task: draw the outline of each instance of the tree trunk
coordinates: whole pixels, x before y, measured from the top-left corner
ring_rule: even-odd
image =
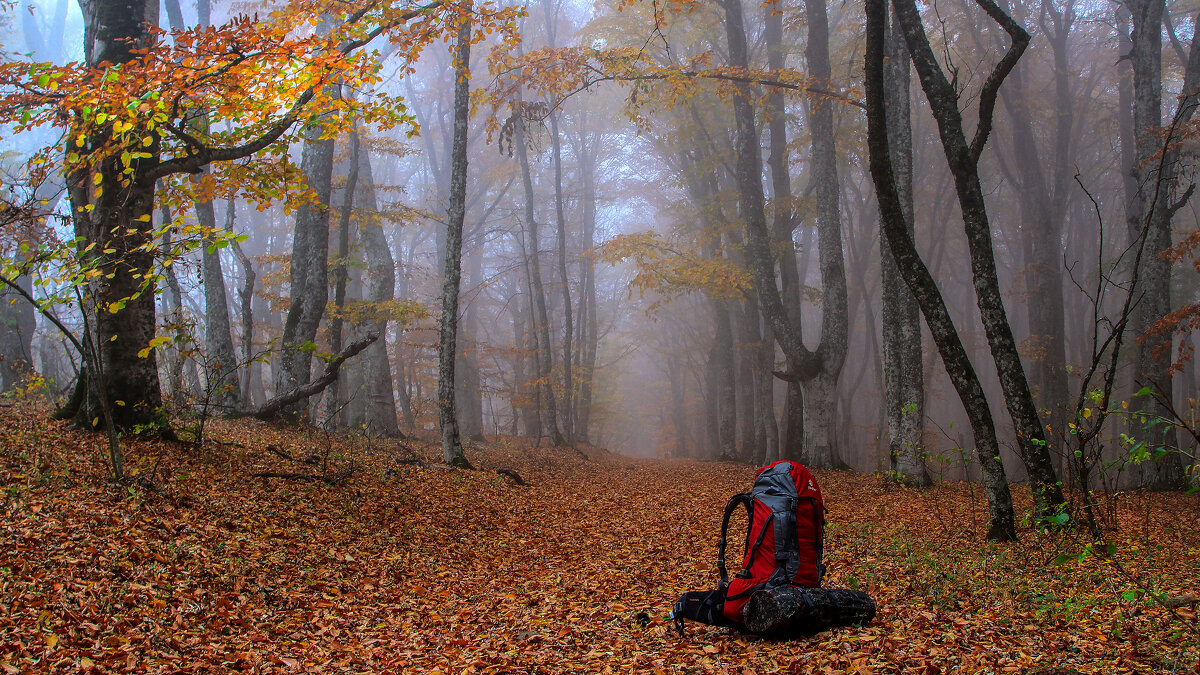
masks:
[[[534,215],[533,189],[524,128],[526,122],[523,118],[518,121],[514,142],[522,174],[525,202],[524,207],[528,238],[525,254],[533,306],[532,331],[537,344],[536,354],[539,406],[544,417],[542,424],[544,432],[549,434],[554,446],[564,446],[565,442],[559,427],[553,384],[553,347],[550,336],[548,315],[540,265],[540,241],[537,222]]]
[[[1182,204],[1175,205],[1179,168],[1179,151],[1173,147],[1192,118],[1197,102],[1195,89],[1200,85],[1200,40],[1194,35],[1185,71],[1182,97],[1170,129],[1164,131],[1162,123],[1162,71],[1161,38],[1165,0],[1125,0],[1133,25],[1129,57],[1133,70],[1132,108],[1135,161],[1130,169],[1136,183],[1135,199],[1127,206],[1129,237],[1132,247],[1145,236],[1145,250],[1135,292],[1138,301],[1134,308],[1129,327],[1135,337],[1139,338],[1132,375],[1135,389],[1149,386],[1170,395],[1173,389],[1170,370],[1173,335],[1151,336],[1146,332],[1171,311],[1171,262],[1159,255],[1172,245],[1171,221],[1174,213]],[[1156,489],[1177,489],[1186,485],[1182,457],[1170,451],[1152,464],[1143,465],[1143,484]],[[1173,448],[1178,444],[1175,429],[1134,429],[1134,436],[1153,445]],[[1165,411],[1157,404],[1150,404],[1154,414],[1165,416]]]
[[[784,306],[796,327],[801,327],[801,282],[798,271],[793,233],[795,224],[786,132],[787,113],[784,92],[778,88],[772,88],[767,96],[769,141],[770,152],[768,160],[772,181],[773,224],[772,233],[779,253],[780,283]],[[782,436],[778,456],[800,461],[803,451],[804,422],[801,383],[788,381],[784,407]],[[785,49],[782,42],[783,26],[783,8],[777,3],[766,3],[764,7],[764,37],[767,49],[768,68],[772,71],[781,71],[785,66]],[[774,371],[774,338],[772,333],[771,362],[764,373]]]
[[[241,338],[242,360],[245,370],[241,380],[242,388],[241,397],[243,402],[254,407],[262,403],[261,365],[256,357],[254,349],[254,293],[257,277],[253,264],[237,241],[233,241],[232,247],[243,273],[243,283],[238,292],[242,330]],[[235,200],[230,200],[227,205],[225,226],[226,234],[233,237],[236,211]]]
[[[353,326],[351,339],[356,340],[370,334],[378,335],[379,339],[367,347],[360,361],[363,404],[355,408],[357,416],[348,420],[348,427],[360,429],[371,436],[393,437],[399,435],[395,390],[388,351],[388,323],[386,305],[394,299],[396,266],[380,221],[370,152],[357,151],[356,209],[358,213],[357,236],[365,261],[365,299],[368,305],[365,317]],[[358,128],[352,131],[354,142],[361,143]]]
[[[334,277],[334,315],[329,323],[330,351],[337,354],[342,349],[347,285],[349,277],[348,264],[353,212],[356,205],[357,187],[359,176],[361,144],[357,130],[352,128],[350,132],[350,155],[347,162],[346,183],[342,193],[342,205],[340,209],[337,233],[337,250],[333,265]],[[338,378],[329,386],[329,423],[336,416],[342,417],[342,423],[338,425],[341,429],[354,428],[353,417],[357,417],[349,408],[350,398],[358,398],[353,388],[364,381],[352,368],[344,368],[339,371]]]
[[[1013,44],[986,81],[980,100],[981,117],[971,144],[967,142],[955,87],[945,76],[929,43],[914,0],[897,0],[894,4],[897,20],[904,34],[907,47],[937,124],[945,157],[954,180],[970,253],[973,283],[983,325],[1009,413],[1015,427],[1020,455],[1030,476],[1037,515],[1051,515],[1066,506],[1045,439],[1045,431],[1034,403],[1002,300],[992,243],[992,233],[978,172],[978,160],[990,132],[992,111],[998,87],[1028,44],[1028,34],[989,0],[976,0],[1009,35]]]
[[[139,425],[161,425],[161,397],[155,350],[139,355],[155,335],[155,278],[145,274],[153,264],[150,242],[155,183],[144,176],[157,161],[159,145],[156,141],[142,151],[151,156],[132,160],[129,175],[117,156],[91,166],[73,169],[67,179],[75,235],[81,239],[80,258],[83,265],[100,271],[99,279],[82,288],[88,340],[98,352],[96,372],[90,373],[95,383],[75,419],[88,427],[104,417],[102,408],[108,407],[114,427],[127,430]],[[92,68],[103,62],[119,65],[139,59],[139,51],[154,42],[148,27],[158,25],[159,3],[145,0],[93,0],[83,3],[85,63]],[[83,140],[82,147],[69,147],[67,152],[87,153],[109,141],[107,129]],[[77,134],[68,134],[73,146]]]
[[[592,256],[586,255],[581,257],[582,273],[582,293],[580,313],[580,338],[578,345],[580,367],[578,375],[579,385],[574,431],[576,442],[588,443],[593,394],[593,381],[598,342],[598,323],[594,260]],[[595,169],[598,140],[578,156],[582,192],[581,197],[583,238],[582,249],[589,252],[595,245],[596,202]],[[580,147],[586,145],[581,140]]]
[[[883,232],[900,274],[918,302],[944,361],[946,369],[970,420],[989,504],[988,539],[1011,540],[1016,539],[1015,522],[1011,498],[993,422],[984,391],[964,348],[936,284],[916,250],[895,180],[888,136],[884,81],[885,39],[887,20],[887,0],[866,0],[866,35],[865,80],[870,168],[878,199]]]
[[[775,364],[775,346],[773,336],[768,325],[761,325],[762,337],[757,348],[758,362],[755,379],[757,420],[762,438],[754,456],[754,463],[763,465],[779,458],[779,431],[775,414],[774,393],[774,378],[772,374]]]
[[[483,412],[479,357],[476,303],[469,303],[462,316],[459,338],[456,392],[461,434],[474,441],[481,442],[485,440],[483,430]],[[483,246],[475,246],[468,255],[467,262],[470,286],[481,286],[485,283],[483,277]]]
[[[907,485],[928,486],[931,480],[924,462],[924,398],[920,310],[911,292],[905,287],[885,237],[881,237],[883,344],[884,375],[890,468],[895,479]],[[892,168],[895,175],[908,237],[914,237],[912,137],[910,102],[910,69],[907,50],[898,31],[892,28],[887,35],[887,61],[885,66],[887,126]]]
[[[572,367],[572,349],[573,327],[572,302],[570,290],[570,281],[567,269],[566,225],[562,181],[561,138],[559,134],[558,115],[551,111],[550,118],[552,151],[554,167],[555,208],[557,225],[558,272],[562,295],[564,318],[563,343],[563,379],[562,416],[563,432],[567,442],[573,443],[575,439],[572,411],[574,410],[574,387]]]
[[[451,179],[445,253],[443,268],[442,306],[440,327],[438,389],[438,404],[444,462],[453,466],[470,467],[461,447],[455,401],[455,359],[458,320],[462,237],[465,212],[467,168],[467,129],[470,110],[469,96],[471,27],[468,2],[468,14],[464,14],[458,29],[455,59],[454,128],[451,158]]]
[[[219,231],[213,202],[209,199],[201,199],[194,204],[197,221],[203,232],[202,261],[202,274],[205,302],[204,330],[205,342],[205,388],[207,405],[212,406],[224,414],[230,414],[242,408],[241,388],[238,373],[238,362],[233,345],[226,289],[219,249],[215,245]]]
[[[841,240],[832,110],[828,101],[814,101],[810,111],[810,125],[812,129],[814,187],[818,200],[818,244],[824,298],[820,347],[814,352],[805,347],[798,327],[789,317],[776,283],[771,240],[766,224],[761,172],[761,155],[749,85],[738,83],[732,99],[736,127],[735,140],[736,179],[742,215],[746,222],[747,242],[746,251],[761,309],[790,363],[787,377],[803,383],[826,374],[825,382],[836,381],[845,357],[847,338],[847,296]],[[818,430],[830,428],[835,418],[834,410],[818,409],[805,403],[805,462],[815,466],[831,466],[837,450],[831,446],[814,446],[809,443],[832,443],[836,437]],[[809,22],[809,44],[806,51],[812,76],[829,80],[828,29],[824,3],[811,2],[806,5]],[[723,0],[730,65],[736,68],[750,68],[740,0]],[[827,418],[814,420],[806,416],[808,411]]]
[[[282,351],[275,379],[276,392],[285,392],[307,383],[310,379],[313,348],[328,297],[329,205],[332,192],[332,178],[335,138],[324,138],[325,130],[316,125],[306,130],[301,163],[301,171],[309,188],[315,193],[316,203],[305,202],[297,211],[290,262],[289,289],[290,299],[282,336]],[[283,411],[286,417],[296,418],[305,415],[307,401],[301,400]]]
[[[0,393],[7,392],[15,388],[28,375],[32,373],[32,339],[36,323],[34,306],[22,298],[14,291],[5,286],[0,291]],[[21,275],[15,281],[27,293],[32,295],[33,289],[32,278],[27,275]],[[14,254],[14,262],[19,264],[22,255],[19,251]]]

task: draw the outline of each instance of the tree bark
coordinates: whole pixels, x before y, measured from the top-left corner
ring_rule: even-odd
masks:
[[[241,338],[242,361],[245,370],[241,380],[242,389],[241,398],[244,404],[249,404],[257,397],[261,397],[261,366],[254,351],[254,293],[257,277],[253,264],[237,241],[233,241],[231,246],[242,270],[243,282],[238,291],[242,329]],[[236,213],[236,204],[233,199],[227,203],[225,227],[227,235],[233,236]]]
[[[112,157],[97,164],[71,171],[67,182],[75,234],[82,243],[79,255],[84,266],[98,269],[101,278],[83,289],[89,342],[98,350],[97,372],[89,373],[97,385],[88,389],[106,400],[116,429],[161,424],[161,396],[155,350],[140,356],[155,334],[155,282],[144,274],[154,262],[149,249],[155,182],[145,176],[148,169],[157,162],[159,147],[155,134],[148,134],[155,142],[142,150],[151,156],[131,161],[132,178],[126,176],[119,157]],[[158,25],[159,3],[146,0],[87,0],[81,4],[84,17],[84,48],[86,64],[92,68],[105,61],[118,66],[141,58],[140,51],[154,42],[149,27]],[[90,394],[75,420],[87,426],[102,416],[103,401]],[[82,148],[70,147],[67,151],[85,153],[108,142],[108,130],[84,139]],[[85,249],[88,242],[97,245],[89,251]],[[67,134],[72,145],[77,134]]]
[[[572,411],[574,410],[574,387],[572,367],[572,349],[573,327],[572,302],[567,264],[567,240],[562,181],[561,143],[557,113],[551,112],[550,117],[552,152],[554,168],[555,211],[556,215],[559,282],[561,286],[564,318],[563,343],[563,379],[562,416],[563,432],[568,443],[573,443],[575,439]]]
[[[360,149],[357,153],[356,195],[354,202],[358,215],[356,232],[365,262],[364,293],[367,306],[364,317],[353,325],[350,335],[355,339],[368,334],[380,335],[379,339],[367,347],[361,360],[361,387],[362,405],[354,407],[354,416],[347,419],[347,427],[361,430],[371,436],[393,437],[399,435],[394,382],[388,351],[388,321],[386,307],[395,297],[395,283],[396,265],[381,225],[370,154]],[[351,133],[356,142],[361,144],[360,131],[354,128]]]
[[[781,89],[772,87],[767,96],[767,125],[769,132],[769,148],[768,165],[771,173],[773,214],[772,233],[779,253],[780,285],[784,306],[796,327],[802,327],[800,281],[793,238],[795,226],[794,207],[788,156],[786,99]],[[804,422],[802,384],[789,381],[784,405],[782,437],[779,441],[779,456],[800,461],[803,454]],[[781,2],[764,4],[764,39],[766,44],[768,67],[772,72],[783,71],[786,55],[782,40],[783,30],[783,14]],[[771,361],[765,372],[774,371],[774,337],[772,332]]]
[[[930,485],[931,480],[924,462],[924,438],[925,401],[920,310],[913,295],[904,284],[885,237],[880,238],[882,269],[882,327],[886,417],[888,426],[889,464],[893,476],[901,483],[921,487]],[[907,234],[910,239],[914,236],[912,133],[910,103],[910,66],[904,41],[896,29],[890,29],[886,39],[887,60],[884,73],[888,140],[891,150],[891,165],[896,181]]]
[[[798,327],[789,318],[776,282],[770,236],[766,223],[761,172],[761,154],[749,84],[738,83],[732,98],[735,121],[735,176],[747,234],[746,250],[761,308],[790,363],[787,377],[803,384],[806,396],[819,399],[826,394],[815,390],[836,381],[845,357],[847,338],[847,296],[841,240],[832,110],[829,101],[813,101],[810,112],[814,190],[818,196],[818,245],[824,298],[820,346],[813,352],[805,347]],[[815,407],[805,402],[805,452],[803,462],[816,467],[833,467],[837,455],[834,443],[835,410]],[[809,21],[809,42],[806,52],[812,76],[829,80],[828,29],[825,7],[821,0],[805,3]],[[749,69],[749,59],[740,0],[723,0],[730,66]]]
[[[975,0],[1009,35],[1014,43],[987,78],[980,96],[980,118],[972,141],[968,143],[958,105],[958,93],[943,72],[929,43],[914,0],[893,0],[893,6],[913,63],[938,126],[944,154],[954,180],[970,253],[973,283],[983,325],[1009,413],[1015,427],[1020,455],[1030,476],[1037,515],[1052,515],[1066,506],[1049,452],[1044,429],[1034,402],[1002,299],[993,251],[991,228],[978,172],[978,162],[991,130],[991,119],[997,90],[1028,44],[1029,36],[1022,28],[990,0]]]
[[[479,442],[485,440],[483,429],[483,412],[479,355],[477,302],[471,302],[463,312],[459,327],[457,363],[456,402],[461,434],[469,439]],[[483,246],[475,246],[467,256],[469,286],[483,286]]]
[[[352,128],[349,135],[350,154],[347,164],[346,178],[337,232],[337,251],[334,261],[334,314],[328,328],[332,353],[338,353],[342,348],[347,285],[349,276],[348,270],[350,239],[360,165],[361,143],[356,129]],[[330,386],[330,419],[346,408],[353,383],[346,381],[350,373],[344,369]],[[349,419],[344,419],[341,428],[353,428]]]
[[[1171,127],[1164,132],[1162,121],[1162,78],[1161,35],[1165,0],[1125,0],[1132,22],[1129,58],[1133,72],[1132,101],[1132,122],[1135,156],[1130,171],[1137,187],[1126,209],[1131,247],[1144,236],[1146,251],[1134,293],[1138,296],[1128,328],[1139,338],[1132,376],[1135,390],[1147,386],[1170,394],[1173,389],[1170,370],[1173,334],[1160,337],[1147,335],[1147,331],[1171,311],[1171,262],[1159,255],[1172,245],[1171,220],[1177,207],[1173,202],[1178,198],[1179,152],[1174,146],[1193,116],[1197,105],[1197,89],[1200,85],[1200,50],[1198,38],[1194,35],[1184,74],[1183,93]],[[1152,464],[1143,465],[1142,484],[1155,489],[1177,489],[1186,486],[1183,460],[1178,453],[1168,452]],[[1177,435],[1173,429],[1140,429],[1136,424],[1132,435],[1154,446],[1176,447]],[[1152,404],[1152,410],[1161,416],[1166,412],[1157,404]],[[1161,160],[1156,159],[1159,153],[1165,153]]]
[[[540,408],[544,418],[541,423],[544,432],[549,434],[552,443],[556,446],[566,445],[560,430],[553,388],[553,347],[550,336],[548,315],[540,265],[540,245],[538,227],[534,212],[533,189],[525,135],[525,119],[518,120],[514,143],[521,168],[525,202],[524,212],[529,241],[525,253],[533,310],[531,330],[537,343],[536,358]]]
[[[0,393],[7,392],[19,385],[24,377],[32,373],[32,338],[36,327],[35,310],[33,304],[25,301],[13,290],[6,286],[0,289]],[[33,289],[32,278],[24,273],[14,281],[31,296]],[[19,251],[14,254],[14,262],[19,263],[22,255]]]
[[[1017,538],[1011,497],[1002,462],[993,421],[986,397],[935,282],[916,250],[894,176],[888,135],[884,77],[885,39],[887,20],[887,0],[866,0],[866,27],[865,82],[870,170],[877,194],[883,231],[899,272],[919,304],[945,364],[947,372],[964,406],[971,424],[989,505],[988,539],[1011,540]]]
[[[290,299],[282,337],[282,351],[275,379],[276,391],[286,391],[307,383],[311,376],[312,346],[315,342],[328,297],[329,207],[332,191],[332,176],[335,138],[324,138],[326,132],[318,124],[306,129],[301,164],[301,171],[309,188],[315,193],[316,203],[305,202],[297,211],[290,262],[289,287]],[[294,418],[303,416],[308,405],[302,399],[298,405],[285,411],[285,416]]]
[[[582,292],[580,314],[580,337],[578,347],[580,367],[578,375],[579,391],[574,429],[576,442],[588,443],[592,408],[594,374],[598,343],[598,321],[594,258],[588,254],[581,258]],[[580,172],[583,240],[582,249],[589,252],[595,245],[596,199],[595,168],[599,142],[599,135],[589,144],[581,137],[578,155]]]
[[[451,156],[451,179],[444,265],[439,350],[438,403],[444,461],[449,465],[467,468],[471,466],[463,453],[459,432],[455,401],[455,357],[457,338],[462,237],[465,214],[467,167],[467,130],[469,115],[470,46],[471,38],[470,5],[469,0],[457,34],[454,75],[454,129]]]
[[[205,344],[205,357],[204,361],[206,401],[226,415],[242,408],[241,389],[238,373],[238,361],[234,351],[224,275],[219,250],[216,246],[218,230],[214,205],[211,199],[203,198],[194,203],[197,221],[203,232],[202,259],[202,274],[205,303],[204,330]]]

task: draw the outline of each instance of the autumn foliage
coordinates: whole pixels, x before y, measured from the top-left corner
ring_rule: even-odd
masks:
[[[1111,559],[1068,534],[1031,533],[1015,544],[986,544],[984,496],[968,484],[944,483],[927,492],[890,488],[877,476],[819,471],[830,511],[826,556],[829,586],[864,588],[881,608],[874,623],[787,642],[772,642],[693,625],[682,641],[664,617],[679,593],[713,586],[716,529],[725,498],[748,485],[753,468],[736,464],[630,459],[592,448],[581,456],[508,437],[467,451],[479,471],[450,471],[401,463],[417,454],[433,462],[434,443],[350,439],[256,423],[215,423],[203,449],[150,441],[129,443],[130,484],[107,484],[92,435],[45,422],[44,412],[22,403],[0,410],[0,480],[4,489],[0,559],[0,667],[6,672],[130,672],[697,673],[1194,672],[1200,661],[1196,608],[1198,506],[1196,495],[1120,495],[1120,527]],[[252,477],[265,472],[305,474],[313,481]],[[529,487],[495,472],[514,469]]]

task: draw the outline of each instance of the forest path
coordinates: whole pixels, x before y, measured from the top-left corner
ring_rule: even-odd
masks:
[[[41,410],[0,409],[0,480],[6,489],[0,523],[0,667],[7,672],[447,672],[852,673],[1031,672],[1050,665],[1085,672],[1191,672],[1200,661],[1194,606],[1169,610],[1142,600],[1138,587],[1176,598],[1198,595],[1200,504],[1195,496],[1132,496],[1119,509],[1126,519],[1117,558],[1134,579],[1093,557],[1054,565],[1058,552],[1079,553],[1078,536],[1023,533],[1022,543],[998,546],[981,543],[982,495],[968,486],[948,483],[926,492],[889,489],[879,477],[817,471],[830,509],[827,585],[867,589],[881,607],[874,623],[787,642],[769,642],[691,623],[681,641],[665,617],[679,593],[715,587],[715,547],[722,507],[729,495],[749,487],[751,467],[684,460],[638,460],[589,449],[587,462],[569,450],[532,449],[521,439],[497,439],[467,456],[483,470],[463,473],[401,465],[396,442],[345,439],[249,422],[214,424],[210,436],[242,447],[212,444],[199,452],[161,443],[129,442],[129,465],[145,476],[154,471],[166,498],[142,488],[105,485],[97,463],[99,438],[44,421]],[[264,450],[270,443],[297,457],[328,451],[330,468],[357,467],[345,485],[249,477],[252,472],[318,472]],[[522,488],[494,472],[513,468],[531,484]],[[741,523],[734,526],[732,559],[739,557]],[[425,458],[434,459],[433,445],[413,443]]]

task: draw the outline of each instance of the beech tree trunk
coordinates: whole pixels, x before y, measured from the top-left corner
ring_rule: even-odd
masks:
[[[351,407],[352,413],[346,420],[346,427],[361,430],[371,436],[393,437],[399,435],[395,391],[387,345],[388,325],[387,312],[380,308],[394,299],[396,266],[380,221],[370,153],[357,150],[357,172],[354,203],[357,216],[356,234],[365,262],[363,295],[367,305],[361,319],[352,325],[350,340],[356,341],[368,335],[379,335],[378,339],[365,349],[357,364],[361,379],[356,383],[361,405]],[[355,143],[361,144],[358,129],[351,132]]]
[[[154,278],[143,278],[154,262],[148,246],[152,233],[151,216],[154,205],[155,183],[146,173],[157,162],[159,147],[154,133],[145,134],[156,140],[142,151],[151,156],[132,160],[129,176],[117,156],[95,165],[75,169],[66,177],[75,236],[81,239],[80,254],[83,264],[99,270],[100,278],[83,289],[87,339],[96,353],[95,372],[89,372],[97,386],[89,387],[89,394],[77,412],[76,421],[87,426],[104,419],[103,408],[108,407],[114,427],[127,430],[139,425],[159,425],[161,418],[161,396],[155,350],[140,356],[156,333]],[[146,0],[87,0],[81,3],[84,19],[84,48],[86,65],[93,68],[104,61],[118,66],[140,58],[139,50],[150,46],[153,40],[149,27],[159,25],[159,3]],[[81,155],[107,143],[109,131],[103,130],[83,140],[83,147],[74,147],[75,134],[68,134],[71,152],[79,151]]]
[[[847,295],[840,230],[840,216],[832,110],[829,101],[813,101],[810,110],[814,191],[818,202],[818,244],[823,292],[821,343],[815,351],[806,349],[798,326],[790,320],[775,280],[775,260],[766,223],[761,171],[761,153],[749,84],[738,83],[732,99],[735,122],[735,175],[742,215],[746,222],[746,251],[761,309],[790,363],[787,377],[803,384],[805,398],[830,396],[830,401],[836,401],[835,393],[816,390],[837,381],[845,356],[847,340]],[[804,462],[815,467],[833,467],[836,457],[835,410],[806,404]],[[823,2],[806,2],[809,25],[809,42],[806,52],[811,76],[829,80],[828,25]],[[750,68],[740,0],[723,0],[730,65],[736,68]]]
[[[480,369],[476,303],[470,303],[463,312],[459,327],[457,376],[456,391],[458,416],[462,435],[474,441],[485,441],[483,430],[483,412]],[[483,253],[482,246],[475,246],[467,256],[469,286],[478,286],[483,284]]]
[[[195,211],[198,223],[205,233],[201,254],[205,305],[204,328],[205,350],[204,364],[206,397],[208,404],[224,414],[230,414],[242,408],[241,387],[238,372],[238,362],[233,345],[227,295],[219,249],[215,245],[219,231],[213,202],[207,198],[196,202]]]
[[[301,171],[309,188],[315,193],[316,203],[305,202],[297,210],[290,262],[289,287],[290,299],[282,337],[282,350],[275,379],[276,392],[285,392],[307,383],[311,377],[312,349],[328,298],[329,212],[331,193],[335,138],[324,138],[324,130],[317,125],[306,130],[301,162]],[[283,415],[294,418],[302,416],[307,409],[307,401],[301,400],[286,408]]]
[[[1173,390],[1169,368],[1172,358],[1172,335],[1150,337],[1145,333],[1171,310],[1171,262],[1159,255],[1172,245],[1171,221],[1174,214],[1183,204],[1177,202],[1179,151],[1173,147],[1192,118],[1197,105],[1196,89],[1200,84],[1200,50],[1194,34],[1184,75],[1183,96],[1169,128],[1164,131],[1162,117],[1162,74],[1161,37],[1165,0],[1124,0],[1132,20],[1129,60],[1132,66],[1132,122],[1134,158],[1130,171],[1136,186],[1126,207],[1130,243],[1136,247],[1143,236],[1145,250],[1135,292],[1137,300],[1129,326],[1134,338],[1146,337],[1137,344],[1132,377],[1135,390],[1147,386],[1170,394]],[[1177,489],[1186,485],[1182,457],[1174,451],[1142,467],[1143,485],[1157,489]],[[1131,434],[1153,446],[1176,447],[1178,437],[1174,430],[1146,429],[1135,423]],[[1147,403],[1157,415],[1166,415],[1156,403]]]
[[[233,241],[231,246],[242,270],[243,282],[238,291],[242,329],[241,338],[242,362],[244,366],[244,373],[240,379],[242,387],[241,396],[243,403],[253,407],[261,404],[263,395],[261,379],[261,366],[254,351],[254,293],[257,277],[253,264],[237,241]],[[233,237],[236,212],[235,201],[230,200],[227,205],[225,227],[226,233]]]
[[[924,462],[924,438],[925,399],[920,309],[914,297],[904,284],[885,237],[880,238],[882,268],[882,327],[886,418],[888,426],[889,466],[894,478],[904,484],[924,487],[932,483]],[[887,60],[884,71],[888,138],[891,151],[891,165],[895,177],[908,238],[914,237],[912,133],[910,103],[910,69],[907,48],[897,30],[890,29],[886,39]]]
[[[785,94],[780,88],[772,88],[767,95],[767,126],[769,133],[769,148],[768,165],[771,173],[773,217],[772,232],[779,255],[780,285],[784,306],[795,326],[801,327],[801,282],[798,271],[793,233],[795,228],[794,207],[790,176],[786,130],[787,115]],[[802,384],[788,380],[783,413],[783,430],[775,432],[779,439],[778,456],[799,461],[803,454],[804,422]],[[766,43],[768,67],[771,71],[781,71],[785,66],[785,50],[782,39],[783,29],[783,12],[779,3],[767,3],[764,7],[764,39]],[[772,372],[774,368],[774,333],[769,347],[771,361],[764,372]]]
[[[882,229],[901,276],[918,302],[943,359],[947,373],[963,404],[971,424],[989,507],[988,538],[994,540],[1012,540],[1016,538],[1015,522],[1010,491],[1001,460],[994,424],[985,394],[935,282],[915,248],[895,178],[888,134],[884,74],[887,0],[866,0],[866,47],[864,76],[866,99],[870,169],[878,198]]]
[[[589,254],[581,257],[582,292],[579,323],[580,333],[577,350],[580,365],[578,374],[579,388],[574,427],[575,441],[588,443],[593,399],[593,380],[598,344],[598,322],[594,259]],[[580,173],[583,241],[582,247],[586,252],[595,246],[596,198],[595,169],[600,136],[596,133],[590,140],[580,139],[577,155]]]
[[[556,446],[564,446],[565,442],[559,427],[553,384],[553,346],[550,335],[548,314],[540,264],[540,240],[533,202],[534,196],[524,128],[525,119],[518,120],[514,142],[521,170],[525,201],[524,212],[528,236],[525,253],[533,311],[531,329],[537,344],[536,355],[539,409],[544,418],[541,422],[543,432],[549,434],[552,443]]]
[[[914,65],[937,124],[945,157],[954,180],[970,253],[976,300],[1008,410],[1016,431],[1019,451],[1031,481],[1037,515],[1051,515],[1065,507],[1065,500],[1049,452],[1044,428],[1034,402],[1002,299],[993,251],[991,228],[978,172],[978,161],[988,138],[997,90],[1028,44],[1028,34],[990,0],[975,0],[1009,35],[1014,43],[987,79],[980,97],[980,119],[972,141],[968,144],[958,103],[958,92],[942,70],[930,45],[914,0],[894,0],[893,6]]]
[[[34,306],[4,285],[0,290],[0,393],[7,392],[16,387],[24,377],[32,372],[32,340],[36,323]],[[33,291],[32,279],[27,275],[22,275],[15,280],[20,287],[31,295]],[[14,261],[18,262],[22,254],[18,251],[14,256]]]
[[[452,466],[471,468],[461,446],[455,402],[455,371],[463,225],[465,217],[467,166],[467,130],[470,111],[469,105],[471,24],[469,15],[470,3],[458,29],[454,73],[454,127],[451,157],[451,178],[445,254],[443,269],[442,309],[440,327],[438,389],[438,403],[444,461]]]
[[[567,269],[566,222],[564,206],[562,178],[561,141],[559,130],[558,115],[551,111],[550,118],[552,153],[554,168],[554,182],[555,198],[557,258],[562,297],[564,318],[563,341],[563,377],[562,416],[563,432],[567,442],[573,443],[575,439],[572,411],[574,410],[574,387],[572,367],[572,351],[573,325],[572,302],[570,290],[570,280]]]
[[[848,347],[848,299],[841,234],[840,189],[837,170],[833,105],[829,100],[813,99],[809,107],[809,122],[811,138],[813,190],[817,198],[818,247],[823,296],[821,338],[817,351],[809,359],[814,365],[801,367],[798,373],[804,386],[805,426],[805,458],[811,466],[828,467],[843,464],[837,446],[836,419],[836,390]],[[825,0],[806,0],[805,8],[808,19],[808,40],[805,51],[811,75],[821,81],[832,80],[829,52],[829,29]],[[828,403],[823,408],[809,400],[814,398]],[[809,378],[804,377],[806,370],[815,373]]]

